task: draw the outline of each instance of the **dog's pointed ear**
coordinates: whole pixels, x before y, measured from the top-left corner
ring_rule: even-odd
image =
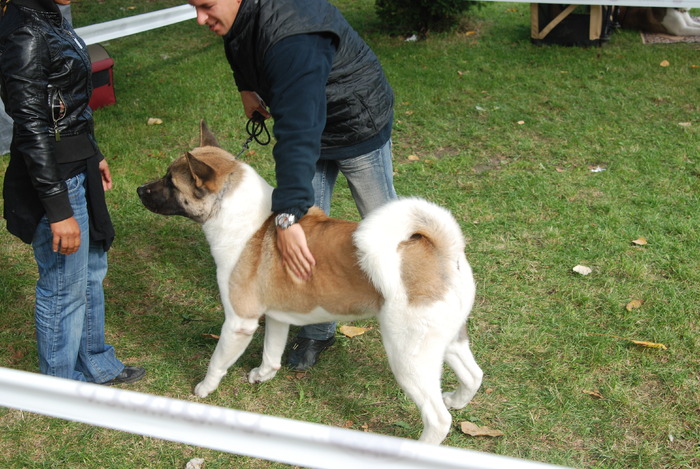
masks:
[[[212,167],[193,156],[191,153],[187,152],[185,156],[188,164],[189,169],[195,183],[195,187],[198,189],[206,189],[210,190],[210,185],[214,184],[215,176],[215,171]]]
[[[200,147],[207,146],[212,146],[221,148],[216,138],[212,132],[211,132],[206,123],[205,120],[202,119],[200,123]]]

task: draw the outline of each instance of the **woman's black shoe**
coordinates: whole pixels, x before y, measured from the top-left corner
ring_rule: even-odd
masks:
[[[139,367],[125,366],[124,370],[118,375],[113,379],[100,384],[108,386],[119,384],[131,383],[139,380],[145,376],[146,371],[144,367]]]

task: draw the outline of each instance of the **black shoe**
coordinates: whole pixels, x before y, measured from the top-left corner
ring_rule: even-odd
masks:
[[[146,372],[145,368],[139,367],[125,366],[122,372],[114,378],[108,381],[100,384],[110,386],[118,384],[131,383],[137,381],[141,379],[145,376]]]
[[[298,371],[305,371],[311,368],[317,362],[320,353],[335,343],[335,335],[325,340],[320,340],[296,337],[290,349],[287,361],[289,368]]]

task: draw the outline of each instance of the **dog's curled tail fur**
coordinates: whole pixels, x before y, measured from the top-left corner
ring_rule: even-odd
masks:
[[[438,290],[455,287],[470,269],[464,254],[465,242],[459,225],[448,210],[420,198],[403,198],[390,202],[371,212],[360,224],[354,235],[354,241],[357,248],[360,267],[368,276],[373,284],[386,300],[403,303],[412,302],[417,297],[425,299]]]

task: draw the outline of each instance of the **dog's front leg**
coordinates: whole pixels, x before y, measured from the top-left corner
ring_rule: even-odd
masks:
[[[263,360],[260,367],[254,369],[249,373],[248,380],[251,383],[257,383],[266,381],[273,378],[281,367],[281,359],[284,349],[290,326],[288,323],[278,321],[266,315],[265,324],[265,334],[263,354]]]
[[[668,8],[668,10],[662,21],[662,25],[666,28],[669,34],[679,36],[695,36],[700,35],[700,27],[692,19],[687,11],[682,11],[672,8]]]
[[[258,319],[245,319],[235,316],[230,319],[226,319],[222,327],[220,338],[210,361],[206,377],[195,388],[194,392],[199,397],[204,398],[217,388],[221,380],[226,374],[229,367],[235,363],[249,344],[258,325]]]
[[[689,12],[686,10],[682,12],[682,17],[684,21],[685,25],[686,34],[695,36],[700,35],[700,22],[691,16]]]

